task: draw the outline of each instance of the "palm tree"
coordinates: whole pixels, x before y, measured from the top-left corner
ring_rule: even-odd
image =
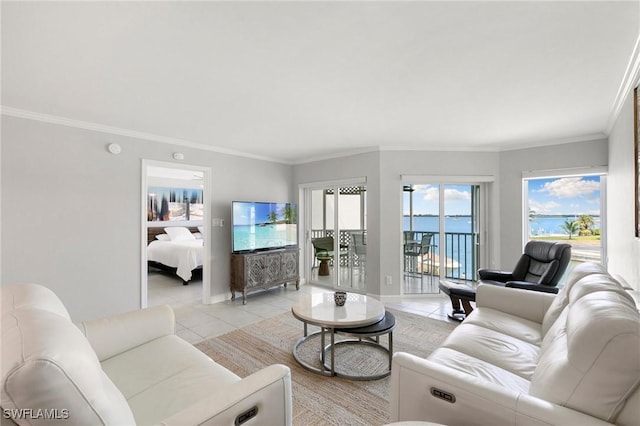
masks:
[[[270,211],[268,215],[269,221],[271,223],[276,223],[277,221],[277,213],[274,211]]]
[[[578,221],[573,221],[569,219],[566,219],[562,225],[560,225],[561,229],[569,234],[569,239],[572,239],[572,235],[578,231],[579,229],[579,225]]]
[[[296,213],[294,208],[290,204],[286,204],[284,210],[284,219],[287,224],[295,223],[296,217],[295,218]]]
[[[590,229],[591,227],[594,223],[593,217],[590,215],[583,214],[578,217],[577,221],[582,232],[583,230],[585,234],[591,234]]]

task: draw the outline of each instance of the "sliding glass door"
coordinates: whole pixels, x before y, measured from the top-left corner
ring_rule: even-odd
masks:
[[[444,278],[467,280],[475,280],[480,252],[480,201],[481,184],[403,184],[403,239],[402,243],[404,290],[405,294],[437,293],[439,279]]]
[[[307,244],[309,267],[307,274],[312,283],[330,287],[364,292],[366,287],[366,186],[362,184],[339,185],[335,184],[305,189],[306,210],[310,213],[308,217]]]

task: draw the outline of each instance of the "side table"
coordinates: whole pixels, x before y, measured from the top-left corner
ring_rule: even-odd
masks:
[[[321,276],[326,276],[330,275],[329,262],[332,258],[333,257],[328,256],[317,256],[317,258],[320,262],[318,271],[318,275]]]

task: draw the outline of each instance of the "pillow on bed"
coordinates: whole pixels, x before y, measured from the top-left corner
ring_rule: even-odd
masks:
[[[155,236],[156,239],[160,241],[169,241],[172,239],[166,234],[159,234]]]
[[[169,236],[172,241],[177,241],[194,240],[195,238],[191,232],[185,227],[167,227],[163,229]]]
[[[204,234],[204,227],[202,226],[198,226],[197,228],[200,234],[201,233],[203,236]]]
[[[193,235],[196,240],[199,239],[203,239],[203,237],[202,233],[198,232],[194,232]]]

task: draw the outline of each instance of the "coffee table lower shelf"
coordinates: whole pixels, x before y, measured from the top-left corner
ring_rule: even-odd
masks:
[[[307,332],[307,322],[304,322],[304,335],[294,344],[293,355],[296,361],[304,368],[314,373],[326,376],[334,376],[354,380],[378,380],[390,375],[393,355],[393,331],[396,324],[395,317],[389,312],[385,312],[383,319],[374,324],[362,327],[350,328],[321,327],[319,331],[309,334]],[[339,345],[366,345],[371,346],[373,350],[380,350],[385,352],[388,357],[388,368],[384,371],[378,373],[358,375],[336,370],[336,359],[335,348]],[[303,359],[298,353],[299,346],[318,334],[320,335],[320,368],[312,365]],[[381,344],[379,337],[388,333],[388,348]],[[354,338],[335,341],[335,333],[348,336]],[[326,332],[329,332],[330,343],[326,344]]]

